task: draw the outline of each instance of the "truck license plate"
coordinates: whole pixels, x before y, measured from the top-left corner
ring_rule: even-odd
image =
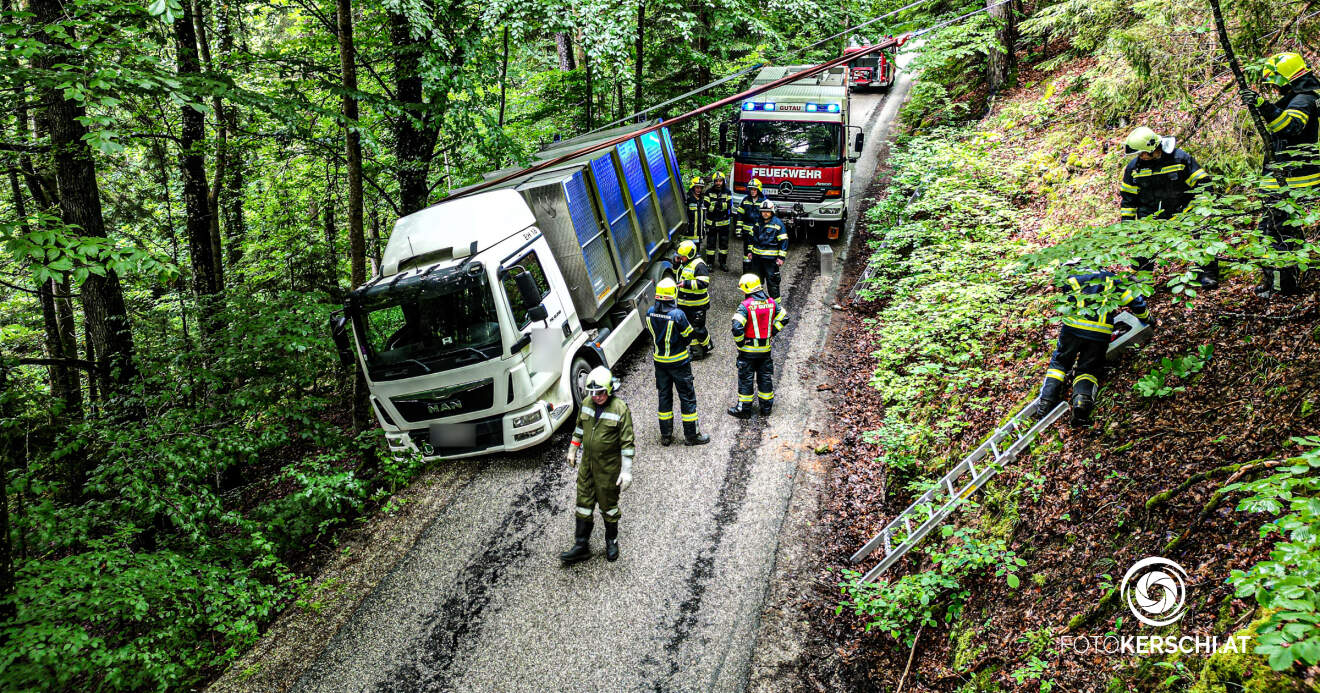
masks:
[[[431,445],[436,448],[455,448],[476,447],[476,424],[467,423],[447,424],[438,423],[429,425],[429,434]]]

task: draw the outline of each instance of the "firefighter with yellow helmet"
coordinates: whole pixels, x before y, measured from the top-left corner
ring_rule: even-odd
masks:
[[[1242,95],[1244,104],[1249,108],[1256,108],[1269,130],[1274,158],[1274,170],[1266,170],[1267,179],[1265,186],[1273,198],[1266,205],[1258,229],[1273,240],[1275,250],[1283,251],[1292,250],[1291,242],[1301,237],[1301,232],[1288,213],[1274,203],[1285,194],[1276,177],[1281,177],[1287,189],[1309,188],[1320,184],[1320,169],[1316,148],[1320,114],[1317,104],[1320,82],[1311,72],[1304,59],[1297,53],[1286,52],[1276,54],[1267,59],[1262,75],[1264,81],[1272,86],[1279,97],[1271,102],[1255,91],[1245,90]],[[1267,296],[1275,293],[1298,294],[1298,275],[1295,267],[1263,267],[1262,283],[1257,289],[1258,295]]]
[[[677,278],[677,306],[682,309],[693,328],[692,343],[697,349],[696,360],[702,360],[707,356],[713,345],[707,326],[707,313],[710,303],[709,291],[710,273],[707,263],[703,261],[698,253],[696,245],[689,240],[683,240],[678,244],[674,258],[674,265]]]
[[[743,239],[749,238],[752,227],[760,217],[759,212],[760,203],[766,199],[761,181],[753,177],[748,183],[745,197],[740,202],[738,217],[738,238]]]
[[[688,226],[679,234],[678,241],[688,240],[700,248],[707,231],[707,221],[709,210],[709,201],[704,194],[705,182],[700,176],[694,176],[690,179],[686,199],[689,216]]]
[[[1120,215],[1123,222],[1141,219],[1175,219],[1185,211],[1198,192],[1198,187],[1210,177],[1192,155],[1178,147],[1174,137],[1161,136],[1149,127],[1141,126],[1131,132],[1125,142],[1127,154],[1131,156],[1124,168],[1120,185]],[[1218,287],[1218,261],[1212,258],[1208,263],[1195,267],[1194,274],[1203,289],[1213,289]],[[1138,271],[1153,271],[1155,258],[1139,256],[1136,260]]]
[[[721,270],[728,270],[727,264],[730,229],[733,218],[731,193],[726,184],[726,178],[723,172],[717,171],[711,175],[711,186],[705,197],[708,202],[708,225],[705,250],[706,261],[712,268],[718,259],[718,265]]]
[[[774,401],[773,378],[774,365],[771,349],[771,340],[784,328],[789,319],[781,303],[766,294],[758,275],[749,273],[741,277],[739,287],[745,297],[732,316],[732,333],[737,346],[738,402],[726,412],[736,418],[749,419],[753,413],[752,400],[759,399],[760,416],[770,416]]]
[[[657,284],[654,302],[646,317],[645,325],[651,337],[658,395],[658,415],[662,446],[669,446],[673,441],[673,392],[678,392],[685,442],[689,445],[700,445],[709,442],[709,437],[700,432],[689,348],[694,332],[684,309],[675,304],[679,288],[672,278],[665,277]]]
[[[588,559],[591,555],[589,544],[594,525],[593,516],[598,505],[605,524],[606,558],[612,562],[618,559],[618,525],[621,515],[618,505],[619,493],[629,487],[632,481],[632,467],[635,455],[634,430],[629,408],[623,400],[613,394],[619,383],[607,368],[600,366],[590,372],[585,383],[586,398],[581,404],[567,458],[569,464],[578,467],[575,518],[575,542],[572,548],[560,554],[560,559],[567,565]]]

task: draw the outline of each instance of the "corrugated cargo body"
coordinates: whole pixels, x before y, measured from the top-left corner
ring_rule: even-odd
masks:
[[[666,127],[525,178],[516,179],[496,187],[516,189],[532,210],[539,228],[546,237],[569,288],[579,318],[589,323],[599,320],[621,296],[646,274],[645,270],[668,245],[670,237],[687,223],[686,207],[681,198],[681,175]],[[563,142],[536,155],[544,161],[598,141],[616,138],[646,127],[640,124]]]

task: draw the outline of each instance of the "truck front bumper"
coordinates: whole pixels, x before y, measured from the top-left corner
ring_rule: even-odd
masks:
[[[538,401],[524,409],[457,424],[440,424],[436,426],[400,431],[386,431],[386,440],[390,452],[398,458],[419,452],[426,461],[455,459],[528,448],[544,442],[570,417],[572,405]]]

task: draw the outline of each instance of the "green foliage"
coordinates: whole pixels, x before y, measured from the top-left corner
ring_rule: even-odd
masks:
[[[1209,362],[1213,354],[1213,345],[1200,345],[1196,350],[1183,356],[1174,358],[1164,357],[1158,365],[1153,368],[1134,383],[1134,389],[1144,398],[1162,398],[1174,393],[1186,391],[1185,385],[1175,385],[1170,380],[1171,376],[1186,382],[1188,377],[1201,371]]]
[[[866,630],[880,629],[909,647],[913,645],[918,627],[956,623],[970,594],[964,583],[967,578],[983,572],[1005,577],[1011,587],[1016,588],[1020,582],[1016,572],[1026,563],[1008,548],[1003,540],[983,540],[975,528],[956,528],[946,525],[940,529],[946,541],[944,548],[934,547],[925,550],[933,564],[932,568],[907,575],[894,582],[886,583],[863,582],[859,572],[845,569],[840,588],[845,597],[836,609],[838,614],[847,609],[865,618]]]
[[[962,22],[950,25],[930,34],[907,68],[922,77],[913,83],[910,99],[901,113],[902,122],[919,130],[951,124],[973,115],[974,105],[967,103],[966,98],[984,84],[985,60],[993,51],[1003,51],[996,38],[994,20],[987,14],[981,14]],[[950,12],[948,18],[976,8],[969,4]]]
[[[1252,494],[1238,504],[1239,511],[1277,515],[1276,519],[1262,526],[1260,532],[1262,539],[1277,534],[1279,538],[1269,556],[1246,571],[1232,570],[1229,580],[1239,597],[1251,596],[1270,616],[1258,629],[1256,653],[1266,656],[1270,667],[1277,671],[1289,670],[1297,662],[1309,665],[1320,663],[1320,437],[1306,437],[1293,440],[1307,450],[1267,478],[1228,485],[1224,492],[1237,491]]]

